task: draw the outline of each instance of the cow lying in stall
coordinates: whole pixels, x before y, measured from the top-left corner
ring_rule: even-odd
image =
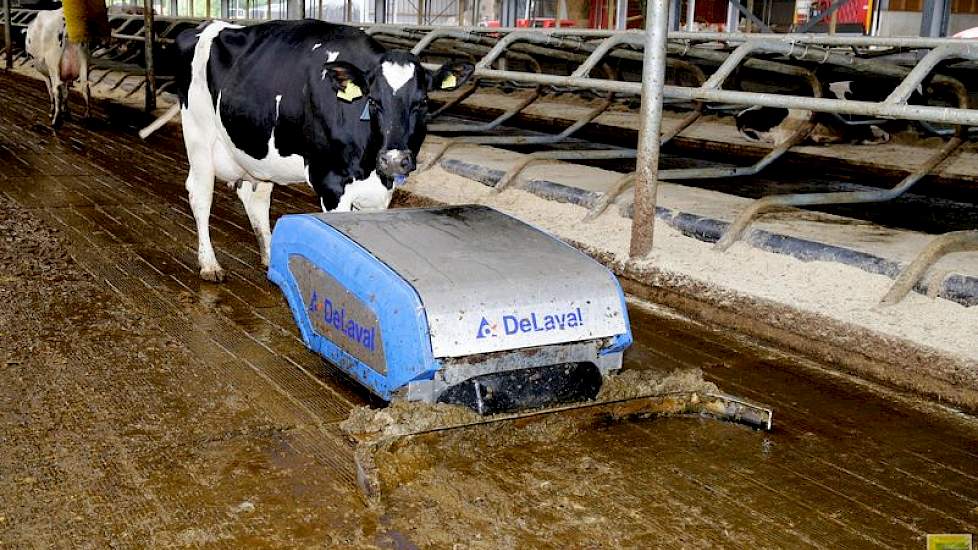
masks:
[[[68,88],[76,80],[80,79],[85,103],[85,118],[90,115],[90,89],[88,79],[89,52],[87,45],[72,43],[68,37],[63,9],[39,11],[35,18],[29,25],[26,32],[25,47],[28,58],[44,78],[51,101],[51,126],[58,129],[68,112]]]
[[[215,178],[234,184],[257,236],[262,262],[268,265],[270,236],[269,208],[272,186],[306,182],[316,191],[323,211],[386,209],[396,184],[413,171],[426,131],[427,96],[430,89],[453,90],[465,82],[475,69],[471,63],[448,63],[432,74],[422,67],[416,55],[387,51],[380,43],[355,27],[306,20],[270,22],[247,27],[217,21],[183,32],[175,39],[180,58],[177,79],[179,103],[139,134],[144,137],[180,111],[190,170],[186,184],[197,228],[200,277],[208,281],[222,281],[224,274],[211,245],[208,223]]]
[[[781,143],[795,130],[808,121],[809,112],[804,110],[754,106],[746,109],[734,116],[738,132],[748,140],[772,143]],[[806,140],[816,144],[853,143],[866,145],[888,143],[891,134],[876,124],[846,124],[845,119],[835,115],[823,113],[814,113],[814,119],[816,126]],[[855,81],[841,81],[828,84],[828,92],[837,99],[868,101],[883,101],[891,90],[885,87],[869,85]],[[912,95],[909,103],[919,103],[922,98],[919,92]]]

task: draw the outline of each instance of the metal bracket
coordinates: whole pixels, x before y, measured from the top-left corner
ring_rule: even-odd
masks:
[[[751,223],[761,214],[780,207],[826,205],[831,204],[857,204],[889,201],[902,195],[951,156],[965,142],[959,135],[952,138],[937,151],[919,168],[907,176],[894,188],[875,191],[789,194],[769,196],[757,200],[740,213],[723,236],[715,245],[716,250],[725,251],[742,237]]]
[[[978,251],[978,230],[950,232],[939,236],[932,240],[907,268],[903,270],[885,296],[881,299],[881,305],[887,306],[897,304],[909,293],[928,270],[932,266],[942,257],[955,252],[972,251]]]

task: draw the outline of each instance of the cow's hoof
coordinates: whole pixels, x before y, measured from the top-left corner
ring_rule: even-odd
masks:
[[[219,267],[214,268],[202,268],[200,271],[200,278],[206,281],[218,283],[222,282],[225,278],[225,273],[223,269]]]

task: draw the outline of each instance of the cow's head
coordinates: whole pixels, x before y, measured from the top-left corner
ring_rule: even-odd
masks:
[[[471,63],[457,62],[447,63],[434,72],[426,70],[415,55],[403,52],[387,52],[381,57],[380,62],[374,69],[364,72],[350,64],[339,61],[324,65],[324,75],[328,75],[339,98],[353,103],[367,102],[366,108],[373,134],[381,139],[377,160],[377,170],[387,185],[399,176],[405,176],[415,169],[419,150],[426,135],[428,92],[432,90],[451,91],[465,83],[472,75],[474,67]]]

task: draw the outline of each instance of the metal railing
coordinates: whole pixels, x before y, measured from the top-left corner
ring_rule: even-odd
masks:
[[[647,66],[641,82],[592,77],[589,72],[609,56],[640,59],[649,36],[644,32],[567,29],[546,30],[370,26],[367,31],[379,37],[395,34],[418,40],[415,53],[422,54],[441,39],[452,43],[436,53],[449,56],[461,44],[477,44],[488,49],[475,67],[477,80],[513,82],[536,87],[530,98],[503,114],[506,121],[536,101],[544,89],[578,89],[610,94],[656,96],[669,100],[687,100],[697,107],[680,125],[680,131],[695,123],[704,103],[721,103],[795,109],[823,113],[899,119],[927,124],[952,124],[958,129],[921,165],[891,189],[870,192],[793,194],[760,199],[741,213],[716,245],[722,251],[739,239],[758,216],[777,207],[880,202],[898,198],[952,157],[968,138],[968,126],[978,124],[978,110],[969,108],[967,90],[960,81],[935,71],[948,60],[978,61],[978,44],[966,40],[795,35],[757,35],[706,33],[670,33],[664,43],[663,64],[681,58],[718,63],[716,70],[696,87],[663,84],[659,93],[646,89],[650,79]],[[757,174],[804,140],[815,124],[802,125],[756,164],[746,167],[669,170],[656,175],[659,138],[651,148],[649,128],[658,125],[662,110],[650,113],[643,111],[639,151],[544,151],[530,154],[508,171],[495,187],[504,190],[526,166],[557,159],[638,158],[636,172],[625,174],[593,205],[585,220],[592,220],[637,179],[641,181],[636,191],[632,251],[633,257],[647,254],[651,247],[651,230],[642,230],[642,224],[654,224],[655,182],[659,179],[672,180],[732,177]],[[822,97],[820,84],[811,67],[831,66],[857,75],[870,75],[893,81],[892,92],[882,101],[876,102]],[[771,71],[799,78],[810,86],[811,95],[781,94],[724,89],[723,84],[733,72],[742,68]],[[507,53],[568,59],[567,52],[576,54],[577,68],[567,75],[527,72],[500,67]],[[852,50],[839,50],[837,46],[929,50],[913,68],[862,56]],[[462,143],[510,144],[560,142],[571,136],[562,133],[550,137],[477,136],[450,141],[435,153],[429,166],[450,148]],[[926,86],[946,91],[951,103],[945,106],[909,104],[912,94]],[[459,127],[451,130],[489,131],[497,125]],[[592,112],[580,122],[589,123],[597,115]],[[585,124],[575,124],[575,132]]]
[[[946,143],[894,188],[877,192],[800,194],[761,199],[741,213],[717,245],[722,250],[743,236],[755,218],[774,207],[881,201],[897,198],[953,156],[968,137],[968,126],[978,126],[978,110],[969,108],[966,86],[941,70],[950,61],[978,62],[978,43],[965,40],[922,38],[893,38],[784,34],[764,34],[616,31],[573,28],[533,29],[376,24],[364,26],[366,31],[390,46],[410,49],[424,59],[462,56],[475,62],[474,82],[431,114],[436,118],[465,101],[482,86],[503,83],[528,88],[529,94],[489,122],[430,124],[431,132],[489,134],[553,93],[589,93],[603,98],[595,108],[558,133],[547,135],[468,135],[450,140],[425,163],[431,167],[448,149],[463,144],[564,146],[622,97],[644,97],[638,147],[576,150],[543,150],[532,154],[512,168],[496,186],[498,192],[508,188],[529,165],[558,160],[636,159],[636,171],[625,175],[593,204],[586,220],[594,219],[621,193],[634,186],[636,190],[632,254],[640,257],[650,250],[655,207],[655,183],[660,178],[670,180],[736,177],[759,174],[804,140],[815,123],[803,125],[752,166],[658,171],[658,147],[698,122],[708,104],[775,107],[831,114],[907,120],[927,125],[951,125],[956,127]],[[131,75],[145,82],[151,74],[135,62],[145,41],[146,23],[140,14],[111,17],[116,45],[103,53],[103,58],[129,67]],[[819,74],[823,73],[873,79],[892,88],[883,101],[850,100],[824,97]],[[789,77],[801,92],[774,93],[725,87],[732,74]],[[181,29],[200,23],[197,19],[159,17],[153,25],[158,43],[169,43]],[[685,117],[665,135],[660,135],[662,101],[689,106]],[[909,67],[893,60],[864,55],[858,48],[877,48],[915,53],[916,65]],[[911,104],[913,92],[926,89],[944,91],[947,105]],[[687,75],[696,85],[669,84],[656,75],[667,66]],[[13,10],[13,26],[27,26],[31,10]],[[650,41],[662,56],[645,56]],[[161,81],[160,91],[167,90],[169,75],[156,75]],[[659,9],[658,1],[648,3],[650,11]]]

